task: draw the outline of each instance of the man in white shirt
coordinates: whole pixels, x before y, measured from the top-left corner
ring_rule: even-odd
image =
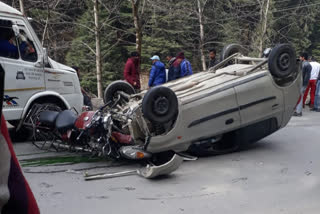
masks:
[[[303,104],[304,104],[310,90],[310,109],[313,110],[314,106],[315,95],[316,91],[317,81],[319,74],[320,69],[320,65],[318,62],[312,61],[311,60],[310,64],[312,67],[311,74],[310,78],[309,83],[306,90],[304,94],[303,100]]]

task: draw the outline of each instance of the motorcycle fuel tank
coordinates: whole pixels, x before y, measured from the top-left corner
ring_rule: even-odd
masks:
[[[81,114],[77,119],[75,123],[75,127],[77,127],[79,129],[85,129],[88,124],[90,124],[91,121],[95,113],[94,111],[88,111],[81,113]]]

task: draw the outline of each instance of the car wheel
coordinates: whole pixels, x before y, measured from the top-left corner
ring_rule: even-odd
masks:
[[[118,96],[118,93],[116,93],[120,91],[124,92],[129,95],[134,94],[136,93],[134,88],[127,82],[126,81],[118,80],[119,81],[115,81],[108,85],[104,92],[104,103],[110,102],[111,105],[115,102]]]
[[[270,54],[268,59],[268,63],[269,69],[272,75],[278,78],[285,78],[289,76],[296,71],[296,56],[295,51],[291,45],[287,44],[279,44],[273,48]]]
[[[227,58],[232,55],[236,53],[240,53],[244,54],[244,49],[241,45],[237,44],[231,44],[224,46],[224,47],[221,53],[220,60],[221,61],[225,60]]]
[[[166,87],[160,86],[156,86],[158,87],[151,88],[145,95],[142,102],[142,111],[145,117],[152,122],[158,123],[162,124],[170,121],[175,119],[178,112],[178,100],[175,93],[170,89]]]

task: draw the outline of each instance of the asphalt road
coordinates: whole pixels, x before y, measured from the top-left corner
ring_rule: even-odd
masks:
[[[288,126],[254,145],[251,149],[226,155],[201,158],[196,161],[184,162],[182,166],[171,175],[154,180],[147,180],[138,176],[129,176],[104,180],[84,181],[82,174],[86,171],[90,173],[103,172],[115,172],[123,170],[134,169],[139,166],[132,163],[103,161],[99,162],[86,162],[93,161],[82,156],[78,162],[68,159],[68,155],[74,158],[75,154],[40,151],[29,143],[23,143],[15,144],[16,151],[23,166],[24,173],[30,184],[39,205],[42,214],[52,214],[113,213],[150,213],[154,214],[175,213],[222,213],[226,214],[231,213],[266,213],[311,214],[320,212],[320,113],[305,111],[303,117],[297,118],[292,118]]]

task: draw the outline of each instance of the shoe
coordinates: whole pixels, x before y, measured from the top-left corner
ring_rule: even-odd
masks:
[[[320,112],[320,109],[315,109],[315,112]]]
[[[315,108],[310,108],[310,111],[317,111],[317,109]]]
[[[302,112],[300,113],[295,112],[294,111],[293,116],[301,117],[302,116]]]
[[[310,109],[313,109],[314,107],[314,105],[312,104],[310,104]]]

